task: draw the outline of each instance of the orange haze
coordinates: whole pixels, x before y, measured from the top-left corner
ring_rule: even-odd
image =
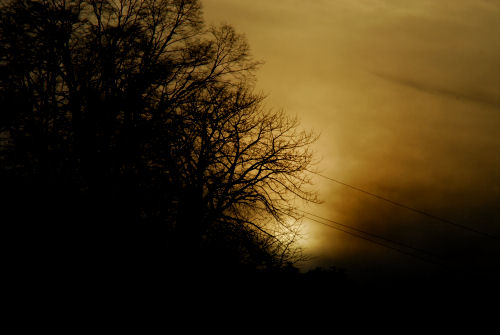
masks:
[[[300,117],[305,128],[313,128],[322,134],[315,148],[321,160],[318,168],[327,176],[478,230],[500,236],[500,2],[491,0],[358,0],[311,0],[203,0],[207,23],[214,24],[222,22],[231,24],[248,39],[255,58],[266,62],[258,73],[258,89],[268,94],[268,107],[281,108]],[[451,265],[486,272],[499,267],[500,251],[498,242],[395,206],[349,188],[318,177],[315,182],[324,203],[307,209],[315,214],[442,255]],[[403,276],[410,271],[429,274],[439,270],[436,266],[305,219],[307,238],[303,242],[307,253],[315,258],[303,267],[338,265],[355,277],[374,277],[384,269],[392,276]]]

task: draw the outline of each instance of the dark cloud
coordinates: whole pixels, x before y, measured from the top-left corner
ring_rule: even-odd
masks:
[[[500,245],[498,239],[489,238],[447,223],[408,210],[351,189],[333,186],[325,204],[328,209],[323,212],[322,216],[328,218],[337,218],[338,222],[348,225],[371,234],[370,238],[390,247],[386,248],[378,244],[354,237],[333,229],[323,232],[322,243],[315,253],[321,256],[316,259],[317,264],[338,264],[347,268],[348,272],[362,282],[380,286],[396,281],[413,281],[417,278],[430,280],[481,275],[492,280],[500,278]],[[500,222],[500,214],[497,203],[499,193],[483,190],[479,197],[464,197],[460,200],[456,186],[433,194],[425,185],[414,184],[413,187],[390,191],[378,188],[378,193],[389,193],[391,198],[404,199],[407,203],[458,223],[472,227],[492,235],[500,236],[500,228],[496,223]],[[342,199],[342,212],[349,214],[344,215],[337,210],[339,203],[333,199]],[[385,240],[374,239],[373,236],[383,236]],[[399,244],[387,242],[396,240]],[[420,251],[428,251],[432,256]],[[392,248],[400,249],[403,253],[397,251]],[[333,240],[337,245],[331,245]]]
[[[474,92],[474,89],[464,90],[463,91],[455,90],[451,88],[441,87],[428,82],[420,81],[413,79],[395,75],[387,74],[388,73],[371,72],[376,76],[388,81],[415,89],[426,93],[444,96],[449,98],[473,102],[498,109],[500,109],[500,95],[496,96],[481,92]]]

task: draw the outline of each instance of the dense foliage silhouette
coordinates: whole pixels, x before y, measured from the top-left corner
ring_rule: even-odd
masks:
[[[204,27],[199,0],[46,1],[12,0],[0,4],[0,156],[3,223],[12,245],[12,253],[24,259],[16,265],[29,268],[38,274],[56,269],[81,277],[118,273],[133,277],[166,274],[208,274],[263,272],[270,273],[283,272],[303,256],[294,244],[299,232],[294,209],[297,200],[317,201],[315,194],[308,189],[309,181],[304,171],[312,168],[313,158],[308,146],[315,140],[314,134],[300,130],[298,121],[282,112],[268,111],[263,105],[263,96],[253,91],[254,73],[260,63],[253,60],[244,37],[236,33],[231,26]]]

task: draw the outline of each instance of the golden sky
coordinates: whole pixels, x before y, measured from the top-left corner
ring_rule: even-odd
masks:
[[[266,62],[259,71],[257,88],[268,94],[267,105],[300,117],[303,126],[321,132],[321,138],[314,148],[321,159],[318,169],[325,175],[408,205],[477,229],[500,235],[500,1],[493,0],[226,0],[203,0],[205,16],[208,24],[228,23],[247,36],[255,58]],[[499,266],[498,243],[391,205],[341,185],[319,178],[316,185],[325,203],[307,209],[321,216],[441,254],[452,260],[462,259],[466,265],[488,268]],[[305,222],[306,251],[316,258],[310,265],[337,265],[345,268],[354,275],[360,275],[382,266],[398,276],[409,268],[432,270],[434,266],[312,222]]]

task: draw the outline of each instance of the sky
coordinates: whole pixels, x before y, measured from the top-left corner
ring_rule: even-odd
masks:
[[[304,218],[304,238],[300,243],[312,260],[302,265],[305,269],[317,266],[334,266],[345,268],[348,275],[356,279],[374,282],[409,277],[430,277],[449,271],[458,275],[467,272],[490,277],[500,272],[500,242],[459,227],[464,226],[492,235],[500,236],[500,3],[496,0],[232,0],[203,0],[205,18],[208,24],[229,23],[248,39],[254,58],[265,62],[257,73],[257,89],[268,95],[266,105],[299,117],[304,128],[313,129],[322,135],[313,148],[320,160],[317,168],[323,175],[452,222],[446,223],[398,206],[318,176],[313,178],[323,204],[304,207],[307,212],[416,248],[403,250],[419,257],[411,256]],[[428,255],[414,249],[421,249],[439,256],[439,264],[430,263]]]

